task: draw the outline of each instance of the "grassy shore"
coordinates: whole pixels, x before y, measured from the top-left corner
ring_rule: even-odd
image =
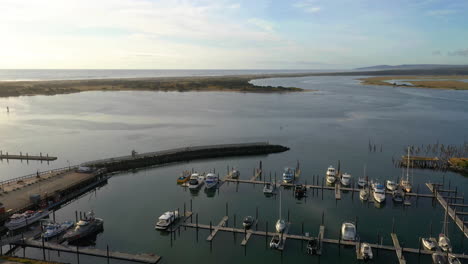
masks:
[[[230,76],[208,77],[177,77],[155,78],[123,79],[107,79],[85,80],[40,81],[0,82],[0,97],[26,96],[29,95],[50,95],[76,93],[86,91],[176,91],[180,92],[195,91],[226,91],[241,92],[264,93],[275,93],[300,92],[304,89],[293,87],[287,87],[257,86],[248,82],[253,79],[273,77],[270,75],[253,75],[251,76]],[[281,77],[290,75],[281,75]]]
[[[462,79],[468,79],[468,75],[434,75],[430,76],[382,76],[365,78],[359,79],[364,84],[372,85],[403,86],[421,88],[444,89],[464,90],[468,90],[468,82],[463,82]],[[412,85],[400,84],[394,84],[389,81],[392,80],[403,81],[411,84]]]

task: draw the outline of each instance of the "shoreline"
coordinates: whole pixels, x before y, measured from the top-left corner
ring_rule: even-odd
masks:
[[[468,90],[468,82],[459,81],[468,79],[468,75],[436,75],[420,76],[408,75],[406,76],[383,76],[363,78],[357,79],[364,85],[371,85],[392,86],[397,87],[420,88],[434,89],[447,90]],[[403,84],[395,82],[394,83],[388,82],[391,80],[408,83],[410,84]]]

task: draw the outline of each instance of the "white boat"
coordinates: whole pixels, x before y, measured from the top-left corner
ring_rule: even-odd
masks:
[[[240,172],[238,170],[234,169],[232,169],[230,174],[231,176],[231,178],[236,179],[238,179],[240,176]]]
[[[356,228],[354,224],[349,222],[346,222],[342,224],[341,231],[341,239],[347,241],[355,241],[356,239]]]
[[[254,219],[252,216],[248,216],[244,218],[243,223],[242,223],[244,228],[248,229],[249,228],[253,225],[255,220]]]
[[[382,184],[376,183],[375,182],[373,193],[374,200],[379,203],[381,203],[385,202],[386,197],[385,196],[385,188]]]
[[[360,191],[359,196],[360,194],[360,199],[364,201],[368,200],[369,196],[369,190],[366,188],[362,188]]]
[[[280,188],[280,193],[279,214],[279,218],[276,223],[275,226],[276,231],[279,233],[283,233],[286,227],[286,222],[281,218],[282,216],[281,211],[282,207],[281,200],[282,200],[281,195],[281,190]]]
[[[400,184],[405,192],[411,192],[412,188],[412,185],[409,179],[409,175],[410,157],[410,147],[408,147],[407,162],[407,167],[406,178],[402,178],[400,182]]]
[[[329,167],[327,170],[326,175],[326,179],[327,183],[333,184],[336,180],[336,172],[334,167],[330,166]]]
[[[270,184],[269,182],[265,184],[263,189],[263,193],[266,194],[273,194],[275,190],[275,185],[271,183]]]
[[[215,188],[217,187],[218,183],[218,177],[213,173],[208,173],[206,176],[205,180],[206,188],[210,189]]]
[[[274,235],[270,243],[270,248],[274,249],[278,249],[281,243],[281,239],[279,235]]]
[[[29,210],[21,214],[13,214],[5,225],[9,230],[15,230],[20,228],[25,227],[36,222],[45,217],[49,215],[49,211],[47,210],[41,210],[35,211]]]
[[[45,230],[42,235],[46,240],[54,237],[61,234],[73,226],[74,226],[74,222],[72,221],[66,221],[62,223],[50,223],[43,226],[44,231]]]
[[[451,264],[461,264],[461,261],[457,258],[456,257],[456,256],[452,254],[448,254],[448,263]]]
[[[204,177],[199,175],[198,173],[194,173],[190,176],[189,185],[189,189],[197,189],[203,185],[204,183]]]
[[[364,260],[372,260],[373,258],[373,254],[371,246],[367,243],[362,243],[361,245],[360,252]]]
[[[435,239],[431,238],[422,238],[422,243],[425,249],[430,250],[435,250],[437,247],[437,242],[436,244]]]
[[[432,263],[437,264],[447,264],[448,262],[447,256],[446,253],[440,252],[442,251],[438,251],[432,254]]]
[[[439,247],[445,252],[451,252],[452,250],[451,242],[449,238],[448,237],[448,218],[447,220],[448,213],[446,209],[445,214],[443,227],[443,231],[440,235],[439,233],[438,243]]]
[[[158,218],[158,220],[155,226],[155,229],[164,230],[165,230],[178,219],[179,216],[178,211],[168,211],[166,212]]]
[[[405,198],[405,194],[404,191],[399,188],[395,190],[392,193],[392,198],[395,203],[400,203],[404,202]]]
[[[394,181],[388,180],[386,182],[386,187],[389,191],[393,191],[397,189],[397,185]]]
[[[294,181],[294,170],[290,168],[286,167],[284,170],[283,175],[283,182],[288,183],[290,183]]]
[[[351,175],[347,173],[344,173],[341,177],[341,184],[344,186],[349,186],[351,183]]]
[[[367,181],[365,177],[359,177],[358,182],[359,183],[357,183],[359,187],[363,188],[366,187],[367,183]]]

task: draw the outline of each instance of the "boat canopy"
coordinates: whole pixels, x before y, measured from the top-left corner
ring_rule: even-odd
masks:
[[[77,224],[77,226],[83,226],[88,225],[88,222],[83,220],[80,220]]]
[[[173,217],[173,212],[166,212],[158,218],[160,219],[158,220],[168,220]]]

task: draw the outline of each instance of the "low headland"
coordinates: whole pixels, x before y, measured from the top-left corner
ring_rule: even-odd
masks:
[[[390,86],[409,87],[420,88],[443,89],[464,90],[468,90],[468,75],[441,75],[421,76],[415,75],[417,76],[383,76],[364,78],[359,79],[363,84],[372,85],[383,85]]]

